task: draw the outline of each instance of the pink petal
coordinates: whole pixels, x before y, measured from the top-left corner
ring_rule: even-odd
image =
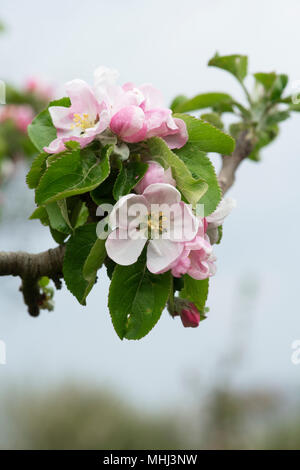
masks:
[[[145,116],[143,110],[136,106],[127,106],[119,111],[112,117],[110,125],[111,129],[114,133],[118,135],[126,142],[137,142],[142,140],[145,138],[146,134]]]
[[[164,136],[163,138],[167,144],[170,149],[179,148],[180,148],[184,146],[188,140],[188,134],[187,130],[186,125],[183,120],[176,118],[174,120],[177,126],[177,130],[175,131],[170,132],[169,134]]]

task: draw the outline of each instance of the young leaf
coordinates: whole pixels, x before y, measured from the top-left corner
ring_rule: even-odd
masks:
[[[49,145],[57,136],[57,132],[55,127],[53,125],[51,117],[48,109],[51,106],[55,106],[70,107],[70,99],[66,97],[59,100],[53,101],[49,104],[48,108],[41,112],[34,118],[32,122],[28,127],[28,134],[31,140],[38,150],[42,152],[44,147]]]
[[[288,82],[288,76],[284,74],[279,74],[281,75],[277,75],[271,90],[271,99],[272,101],[276,101],[280,98],[282,93],[286,86]]]
[[[36,202],[40,205],[45,204],[69,197],[77,194],[81,194],[90,191],[95,188],[105,180],[109,174],[110,170],[109,158],[113,146],[103,147],[100,159],[91,149],[76,150],[71,152],[67,152],[62,154],[49,164],[49,166],[41,179],[36,191]]]
[[[97,239],[96,230],[96,223],[91,224],[87,224],[77,228],[66,244],[66,250],[64,258],[63,269],[64,278],[68,289],[78,300],[82,305],[86,305],[86,298],[95,283],[96,275],[92,276],[90,270],[88,281],[83,274],[83,270],[86,262]]]
[[[118,176],[115,182],[113,190],[113,195],[116,201],[122,196],[126,195],[131,192],[131,191],[142,178],[146,172],[148,165],[142,162],[124,162],[122,166]]]
[[[200,109],[217,106],[221,104],[232,104],[233,100],[231,96],[225,93],[217,92],[212,92],[210,93],[206,93],[197,95],[190,99],[182,100],[181,102],[177,102],[173,107],[173,112],[178,113],[194,111]]]
[[[209,286],[209,279],[200,280],[196,280],[192,278],[186,274],[184,277],[184,287],[180,293],[180,297],[187,299],[193,303],[194,303],[197,308],[200,312],[204,311],[205,304],[207,299]]]
[[[208,185],[208,188],[205,194],[200,198],[199,203],[204,205],[204,216],[207,216],[215,210],[221,199],[222,195],[218,182],[214,167],[209,158],[205,154],[204,152],[199,151],[198,147],[188,142],[183,148],[176,150],[176,153],[185,164],[192,174],[194,178],[201,178],[205,180]]]
[[[145,336],[152,329],[159,319],[169,297],[171,286],[171,276],[170,272],[158,275],[154,275],[149,272],[146,267],[145,257],[143,253],[135,264],[128,266],[117,265],[114,270],[110,287],[108,304],[114,328],[121,339],[125,338],[130,339],[139,339]]]
[[[272,87],[277,76],[275,72],[270,72],[272,73],[255,73],[254,76],[257,82],[261,83],[267,92],[268,91],[272,88]]]
[[[191,116],[184,114],[175,114],[174,116],[179,118],[183,120],[186,124],[189,136],[188,143],[191,143],[198,147],[198,150],[201,150],[205,152],[213,152],[230,155],[234,149],[235,145],[234,139],[230,136],[221,131],[215,127],[208,123]]]
[[[217,67],[227,71],[236,77],[240,82],[246,77],[247,73],[248,64],[248,60],[247,56],[239,55],[235,55],[219,56],[217,52],[214,57],[208,62],[208,65]]]
[[[45,171],[46,169],[46,160],[49,155],[45,153],[39,153],[33,161],[30,169],[26,177],[26,182],[30,189],[35,189],[38,185],[41,177]]]
[[[195,179],[181,159],[173,152],[169,148],[165,142],[161,138],[153,137],[147,140],[152,158],[152,159],[162,163],[164,167],[171,167],[173,176],[176,180],[177,186],[189,203],[195,205],[208,189],[207,183],[202,178]]]
[[[188,101],[188,98],[184,95],[177,95],[173,100],[170,106],[170,108],[174,113],[177,108],[179,106],[186,101]]]

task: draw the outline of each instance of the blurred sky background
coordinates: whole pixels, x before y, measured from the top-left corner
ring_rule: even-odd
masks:
[[[262,163],[244,162],[230,195],[237,199],[238,206],[225,223],[222,244],[215,249],[218,259],[218,273],[211,281],[208,318],[196,329],[184,329],[179,320],[172,320],[165,311],[153,332],[139,342],[120,341],[113,329],[107,307],[108,280],[103,269],[85,307],[81,307],[66,289],[55,293],[55,311],[50,313],[44,311],[39,318],[32,318],[27,314],[18,288],[20,281],[11,277],[0,279],[0,338],[7,344],[7,366],[0,366],[0,388],[6,383],[18,388],[30,383],[40,387],[48,387],[69,379],[109,386],[143,407],[167,407],[189,399],[189,382],[199,380],[200,384],[223,379],[228,348],[233,343],[243,347],[245,354],[234,378],[236,387],[277,386],[288,389],[300,385],[300,367],[291,363],[291,343],[300,337],[299,304],[299,255],[298,240],[300,229],[298,214],[300,158],[300,115],[295,115],[282,124],[280,137],[262,152]],[[94,69],[100,64],[119,68],[121,81],[150,82],[163,91],[167,105],[175,95],[182,93],[191,96],[200,92],[224,91],[242,100],[242,92],[232,76],[215,68],[208,68],[206,64],[218,49],[220,54],[240,53],[249,55],[249,72],[273,71],[289,74],[288,92],[292,92],[292,82],[300,79],[300,69],[298,48],[300,36],[299,26],[300,4],[297,0],[250,0],[210,0],[150,0],[70,1],[52,0],[48,2],[1,0],[0,18],[8,28],[0,39],[1,69],[0,78],[21,85],[26,77],[36,75],[56,83],[63,96],[63,84],[70,79],[79,78],[92,82]],[[55,245],[46,228],[35,221],[27,221],[33,207],[33,195],[24,185],[24,170],[20,169],[16,179],[7,190],[5,211],[0,226],[0,250],[25,250],[37,252]],[[246,287],[251,290],[249,297],[240,292]]]

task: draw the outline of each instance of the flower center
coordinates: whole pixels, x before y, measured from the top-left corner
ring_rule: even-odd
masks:
[[[82,115],[78,113],[74,113],[73,120],[74,124],[72,126],[71,124],[71,129],[74,129],[75,127],[82,128],[80,129],[84,132],[85,130],[94,126],[96,121],[90,117],[88,113],[83,113]]]
[[[160,212],[158,213],[152,213],[148,214],[147,222],[148,234],[148,238],[154,238],[152,237],[158,234],[160,235],[166,231],[165,222],[167,221],[167,217],[162,214],[164,213]]]

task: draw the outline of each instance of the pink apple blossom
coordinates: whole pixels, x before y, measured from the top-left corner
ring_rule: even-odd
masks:
[[[184,243],[194,239],[198,229],[198,221],[187,204],[181,201],[180,192],[170,184],[160,183],[155,183],[146,187],[142,194],[130,194],[119,199],[110,215],[109,219],[112,230],[106,241],[106,248],[108,256],[119,265],[129,265],[136,262],[146,244],[147,244],[147,268],[151,273],[160,273],[173,263],[181,254],[184,248]]]
[[[171,271],[174,277],[180,277],[185,274],[187,274],[193,278],[198,280],[202,280],[215,274],[216,270],[214,263],[216,259],[212,251],[212,247],[210,243],[209,238],[205,233],[204,229],[205,225],[203,220],[199,219],[198,231],[193,240],[185,242],[181,253],[177,259],[168,267]]]
[[[127,83],[121,87],[116,84],[118,76],[116,71],[103,67],[99,67],[95,72],[95,92],[98,100],[106,103],[111,115],[110,128],[117,135],[125,142],[132,143],[141,141],[154,136],[162,137],[170,148],[180,148],[187,142],[188,136],[185,123],[180,119],[172,118],[172,111],[164,106],[161,93],[149,84],[145,84],[138,87],[131,83]]]
[[[43,100],[47,101],[51,100],[54,94],[54,90],[52,85],[41,80],[40,78],[32,76],[27,79],[25,83],[25,91],[36,94],[38,96]]]
[[[72,140],[78,142],[82,148],[92,142],[97,135],[102,133],[108,126],[109,122],[109,115],[104,103],[99,103],[96,98],[93,91],[86,82],[77,79],[66,83],[66,90],[71,102],[70,108],[59,106],[51,106],[49,110],[53,123],[57,130],[57,138],[52,141],[49,146],[43,149],[48,153],[58,153],[65,150],[65,142]]]
[[[5,105],[0,111],[0,122],[3,122],[7,120],[10,120],[14,122],[16,126],[21,132],[26,133],[28,125],[31,123],[34,116],[34,111],[30,105],[16,105],[12,104],[10,105]]]
[[[141,180],[135,187],[135,191],[139,194],[143,193],[146,188],[151,184],[156,183],[165,183],[170,184],[174,186],[176,185],[175,181],[172,176],[171,168],[170,167],[166,170],[158,163],[154,161],[148,161],[148,168],[144,176]]]

